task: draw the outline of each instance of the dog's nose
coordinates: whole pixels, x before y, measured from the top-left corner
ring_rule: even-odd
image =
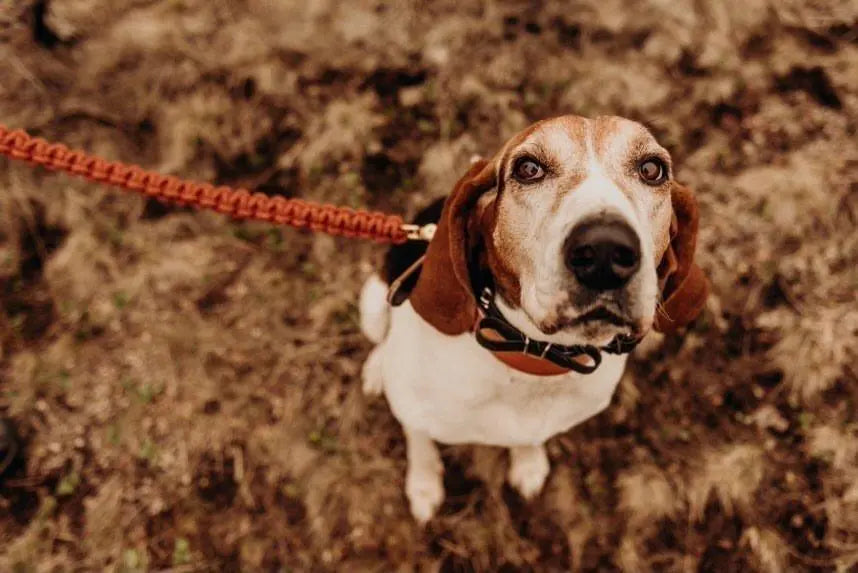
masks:
[[[626,284],[638,269],[640,264],[640,242],[637,234],[630,225],[620,218],[604,216],[584,221],[573,228],[565,242],[564,255],[567,266],[583,286],[596,291],[605,291],[617,289]]]

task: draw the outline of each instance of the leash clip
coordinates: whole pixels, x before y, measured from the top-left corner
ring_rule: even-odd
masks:
[[[401,230],[406,233],[406,239],[414,241],[424,241],[429,242],[433,239],[438,226],[434,223],[430,223],[425,225],[409,224],[405,224],[401,225]]]

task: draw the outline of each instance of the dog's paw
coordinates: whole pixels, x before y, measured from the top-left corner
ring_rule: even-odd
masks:
[[[542,445],[510,448],[511,462],[508,478],[509,483],[526,499],[531,499],[540,493],[542,489],[550,470],[550,462]]]
[[[372,350],[363,366],[362,375],[362,390],[365,396],[377,396],[382,394],[384,389],[383,377],[382,372],[380,346]]]
[[[420,524],[424,524],[434,517],[444,498],[443,480],[440,472],[420,471],[409,470],[406,477],[405,489],[412,515]]]

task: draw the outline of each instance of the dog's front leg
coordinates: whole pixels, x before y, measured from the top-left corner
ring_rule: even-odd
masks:
[[[532,446],[510,447],[510,468],[508,476],[509,483],[526,499],[530,499],[536,496],[542,489],[550,470],[550,464],[544,446],[543,444]]]
[[[437,448],[432,440],[426,433],[404,427],[407,449],[407,467],[405,488],[411,511],[416,520],[423,524],[434,516],[444,497],[443,480],[443,465]]]

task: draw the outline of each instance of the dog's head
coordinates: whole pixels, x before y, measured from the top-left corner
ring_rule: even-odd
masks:
[[[606,344],[618,334],[641,336],[654,326],[663,333],[684,326],[700,313],[707,291],[706,279],[693,261],[698,221],[697,206],[691,191],[674,180],[670,155],[641,124],[616,117],[589,119],[565,116],[536,123],[510,139],[493,159],[474,163],[446,201],[434,240],[429,246],[420,278],[410,298],[413,306],[421,316],[447,335],[471,331],[477,313],[472,285],[484,275],[491,275],[498,297],[496,302],[507,319],[526,335],[560,344]]]

